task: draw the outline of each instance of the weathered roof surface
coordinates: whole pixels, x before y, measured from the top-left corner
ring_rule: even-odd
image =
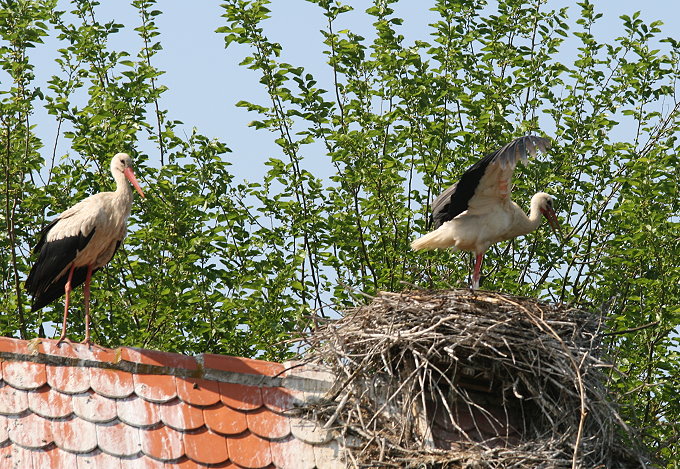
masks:
[[[40,469],[49,467],[88,468],[264,468],[324,469],[345,467],[340,455],[341,451],[332,434],[313,423],[296,417],[290,410],[324,393],[332,383],[328,373],[310,368],[235,357],[204,354],[196,357],[132,348],[108,349],[67,343],[57,347],[52,340],[25,341],[0,337],[1,378],[0,383],[0,468]]]

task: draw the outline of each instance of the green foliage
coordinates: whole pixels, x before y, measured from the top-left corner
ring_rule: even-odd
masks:
[[[283,359],[291,354],[286,339],[342,306],[362,301],[359,292],[468,285],[469,256],[454,252],[411,253],[409,241],[425,231],[430,200],[482,155],[516,136],[531,132],[552,136],[553,150],[517,171],[515,199],[525,207],[533,192],[545,189],[556,196],[565,238],[559,240],[546,229],[492,248],[485,259],[483,287],[601,309],[611,332],[606,345],[620,372],[611,372],[612,384],[632,423],[643,430],[644,443],[660,458],[677,465],[680,407],[678,403],[680,295],[680,206],[677,85],[679,41],[662,37],[661,22],[645,24],[637,14],[622,17],[619,38],[605,43],[592,33],[602,15],[589,0],[558,11],[542,0],[434,1],[429,36],[407,44],[395,0],[376,0],[364,11],[374,27],[369,39],[343,27],[352,7],[328,0],[310,0],[327,26],[321,31],[330,81],[282,60],[283,47],[267,35],[265,20],[272,14],[267,0],[225,0],[221,33],[227,47],[246,52],[241,64],[258,77],[268,100],[237,104],[257,115],[251,125],[270,134],[278,148],[255,181],[242,180],[230,172],[227,145],[195,131],[185,136],[159,99],[165,91],[162,72],[153,65],[161,46],[156,21],[161,9],[153,0],[133,0],[140,24],[99,23],[95,0],[72,0],[69,11],[60,11],[55,1],[0,1],[0,65],[4,71],[0,107],[1,208],[0,213],[1,302],[0,333],[33,338],[43,323],[59,323],[62,305],[58,302],[34,316],[22,285],[31,264],[30,249],[42,224],[84,196],[112,188],[107,162],[118,150],[132,152],[148,198],[135,201],[128,240],[113,261],[93,278],[94,341],[106,346],[134,345],[188,353],[210,352]],[[59,68],[44,90],[36,88],[30,50],[48,38]],[[41,106],[55,122],[54,142],[37,138],[31,116]],[[136,34],[142,45],[139,51],[116,51],[108,44],[115,34]],[[82,333],[80,292],[74,292],[72,338]],[[64,139],[71,150],[64,156],[56,151]],[[135,149],[150,142],[156,150],[147,154]]]
[[[328,23],[322,34],[334,80],[327,91],[305,70],[280,61],[281,46],[267,37],[262,23],[269,15],[266,1],[229,1],[224,5],[226,25],[220,29],[227,45],[248,44],[251,50],[242,63],[257,71],[270,97],[269,103],[240,103],[263,118],[254,125],[278,134],[276,141],[287,161],[272,161],[266,178],[282,185],[271,205],[268,193],[257,194],[266,213],[297,239],[311,263],[300,265],[299,275],[322,279],[322,294],[330,291],[335,304],[354,301],[346,289],[373,293],[380,289],[398,290],[412,285],[435,288],[467,284],[468,267],[465,256],[452,252],[410,253],[407,243],[425,229],[429,201],[477,158],[511,138],[529,131],[548,134],[555,140],[550,155],[519,171],[515,192],[525,204],[532,193],[545,188],[557,196],[566,238],[556,239],[545,231],[493,247],[486,257],[484,287],[578,304],[592,310],[602,310],[613,333],[607,346],[621,373],[612,373],[612,381],[632,421],[645,431],[646,441],[659,458],[677,459],[679,407],[673,395],[680,366],[678,355],[680,216],[678,186],[678,107],[675,102],[678,74],[678,44],[673,38],[659,40],[661,22],[645,25],[637,15],[622,17],[622,35],[613,43],[602,43],[591,32],[601,15],[590,2],[579,3],[575,23],[565,10],[549,10],[539,1],[506,0],[497,2],[490,14],[483,1],[435,2],[434,11],[438,17],[429,40],[406,44],[398,29],[403,21],[394,14],[394,1],[376,1],[365,13],[372,18],[375,36],[371,41],[338,26],[351,8],[331,1],[309,0],[319,6]],[[329,182],[317,180],[303,170],[317,166],[320,152],[334,171]],[[573,64],[557,60],[567,40],[578,43]],[[312,297],[318,297],[318,283],[302,283]]]

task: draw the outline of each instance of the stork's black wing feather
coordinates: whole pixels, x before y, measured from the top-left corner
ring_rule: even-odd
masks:
[[[489,164],[498,162],[503,165],[508,164],[514,165],[518,160],[526,160],[528,155],[535,155],[537,148],[544,152],[550,147],[549,139],[533,136],[525,136],[516,139],[495,151],[488,154],[465,171],[457,183],[449,187],[436,198],[432,205],[432,214],[430,219],[431,229],[436,229],[445,222],[451,220],[469,208],[468,204],[486,171]]]
[[[47,236],[50,230],[58,223],[59,218],[49,224],[42,230],[40,239],[33,251],[39,253],[38,259],[33,266],[25,283],[26,290],[33,296],[33,303],[32,310],[37,310],[64,294],[64,287],[68,274],[62,274],[59,278],[60,273],[74,260],[78,252],[83,250],[95,233],[94,227],[88,235],[79,234],[75,236],[70,236],[47,242]],[[75,287],[83,283],[85,279],[85,274],[75,273],[81,269],[75,269],[71,285]]]
[[[53,282],[48,284],[45,289],[35,296],[34,297],[31,309],[32,312],[39,310],[65,294],[65,285],[69,274],[67,273],[62,275]],[[86,278],[87,270],[87,266],[74,269],[70,287],[75,288],[83,284]]]
[[[451,220],[468,208],[468,203],[472,196],[488,165],[495,157],[497,152],[492,152],[466,170],[457,183],[451,186],[441,193],[434,201],[432,205],[431,228],[436,229],[445,222]]]

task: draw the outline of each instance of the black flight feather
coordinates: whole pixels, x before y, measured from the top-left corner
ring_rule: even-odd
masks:
[[[550,144],[549,140],[541,137],[531,136],[525,136],[514,140],[495,151],[488,154],[465,171],[457,183],[449,187],[438,196],[432,203],[432,213],[429,221],[430,229],[436,229],[445,222],[451,220],[468,209],[468,203],[473,196],[489,164],[497,161],[501,164],[514,164],[520,159],[526,159],[529,154],[534,155],[537,148],[544,152],[549,148]]]
[[[68,271],[56,278],[75,258],[78,252],[82,251],[91,239],[95,232],[94,227],[88,235],[80,234],[52,241],[46,242],[47,233],[55,226],[59,218],[45,227],[41,233],[41,238],[34,249],[34,253],[39,253],[38,260],[33,266],[25,283],[26,290],[33,296],[32,311],[35,311],[50,303],[64,294],[64,289],[68,276]],[[86,280],[87,267],[75,268],[71,284],[74,289]]]

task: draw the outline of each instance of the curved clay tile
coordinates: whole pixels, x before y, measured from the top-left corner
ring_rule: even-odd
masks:
[[[116,406],[115,402],[116,401],[100,395],[90,390],[85,393],[74,395],[72,397],[72,402],[74,413],[80,418],[90,422],[99,423],[109,422],[117,418]]]
[[[96,427],[94,423],[76,417],[69,419],[52,421],[52,433],[54,442],[60,449],[75,453],[89,453],[97,448]]]
[[[244,469],[237,466],[230,461],[226,461],[222,463],[208,466],[204,465],[206,464],[197,463],[186,457],[174,463],[166,463],[163,469],[207,469],[208,467],[211,469]],[[277,469],[275,468],[265,468],[268,469]]]
[[[204,419],[207,426],[214,432],[226,435],[234,435],[244,432],[248,427],[245,415],[221,403],[217,405],[203,409]]]
[[[9,415],[15,415],[20,414],[26,411],[28,407],[28,403],[26,391],[19,390],[11,386],[4,382],[0,382],[0,414]]]
[[[52,389],[48,386],[44,386],[36,390],[27,392],[28,406],[31,411],[43,417],[52,418],[63,418],[69,416],[73,411],[71,396],[64,394]]]
[[[90,389],[90,374],[89,369],[75,367],[46,365],[46,371],[47,381],[50,387],[63,393],[74,394],[86,392]]]
[[[167,402],[173,399],[177,396],[177,390],[175,377],[171,375],[135,374],[133,378],[135,394],[148,401],[160,403]]]
[[[217,370],[239,373],[272,376],[278,376],[284,372],[285,368],[281,363],[270,362],[253,359],[223,355],[207,354],[202,355],[204,369],[210,368]]]
[[[316,469],[316,463],[313,447],[297,439],[293,435],[283,440],[271,441],[270,446],[271,447],[272,461],[277,468],[284,469]]]
[[[33,451],[17,445],[9,445],[0,447],[0,461],[9,461],[12,469],[17,468],[32,468],[32,455]]]
[[[182,433],[174,430],[166,426],[161,426],[157,428],[148,430],[142,430],[139,434],[143,453],[156,459],[164,461],[176,460],[184,456],[185,452]]]
[[[289,418],[271,411],[263,407],[257,411],[246,414],[246,417],[249,429],[258,436],[270,439],[282,439],[288,437],[291,433]]]
[[[291,433],[297,438],[305,442],[312,444],[326,444],[333,438],[331,431],[323,428],[319,423],[312,421],[295,417],[290,419]]]
[[[141,455],[130,457],[125,457],[119,458],[119,466],[115,466],[115,469],[136,469],[169,469],[172,467],[144,455],[140,454]],[[100,469],[98,466],[91,469]]]
[[[46,448],[39,450],[32,451],[32,457],[33,469],[52,468],[77,468],[77,459],[75,454],[64,451],[53,445]]]
[[[303,424],[295,424],[295,434],[291,428],[292,410],[301,404],[304,396],[316,394],[320,379],[317,374],[295,376],[288,383],[284,375],[281,387],[270,387],[272,379],[254,386],[253,375],[275,376],[285,369],[284,365],[234,357],[203,356],[202,360],[209,368],[199,369],[196,359],[176,354],[130,349],[114,350],[70,344],[55,345],[54,341],[29,342],[8,338],[0,338],[0,351],[18,350],[0,366],[0,374],[6,374],[6,381],[0,380],[0,468],[33,469],[51,468],[82,469],[219,469],[311,469],[318,463],[317,469],[336,468],[324,464],[325,459],[335,457],[335,450],[314,452],[313,447],[293,435],[313,442],[326,440],[329,434]],[[193,369],[211,378],[184,378],[187,369]],[[36,358],[26,359],[29,352],[38,349]]]
[[[81,360],[93,361],[107,363],[114,363],[117,361],[116,350],[97,346],[93,347],[80,343],[71,342],[58,344],[58,340],[44,339],[39,339],[38,351],[44,354]]]
[[[186,455],[191,459],[196,462],[204,464],[217,464],[225,462],[229,459],[229,454],[224,437],[214,433],[204,428],[198,431],[189,433],[184,433],[184,443]]]
[[[269,409],[279,413],[292,410],[297,406],[301,404],[301,402],[294,394],[291,390],[281,387],[267,387],[261,389],[264,405]]]
[[[186,378],[176,378],[177,392],[179,398],[184,402],[188,404],[202,406],[209,406],[215,404],[220,401],[219,386],[217,382],[204,379]]]
[[[96,425],[96,430],[98,445],[101,450],[108,454],[115,456],[130,456],[137,455],[141,450],[141,446],[139,432],[137,428],[129,426],[119,421],[112,422]]]
[[[21,417],[11,417],[7,419],[7,426],[10,439],[16,444],[29,449],[43,448],[51,444],[53,441],[51,422],[33,413],[28,413]]]
[[[13,387],[24,390],[30,390],[39,388],[46,383],[45,365],[41,363],[25,362],[17,362],[3,361],[2,366],[3,380]]]
[[[246,432],[243,434],[234,436],[226,440],[231,461],[242,467],[249,468],[263,468],[272,464],[272,457],[269,441],[261,438],[250,432]]]
[[[196,407],[184,403],[178,399],[159,405],[161,421],[176,430],[183,431],[195,430],[201,427],[205,424],[202,410]]]
[[[134,386],[131,373],[114,369],[90,368],[90,386],[95,392],[106,397],[113,398],[122,398],[131,395],[134,391]]]
[[[194,370],[198,369],[198,365],[194,357],[168,352],[127,347],[119,348],[121,360],[137,364],[142,364],[183,369]]]
[[[125,423],[137,427],[146,427],[154,425],[160,422],[160,412],[158,408],[158,404],[144,400],[139,397],[133,395],[123,399],[116,400],[116,407],[119,419]]]
[[[238,410],[252,410],[257,409],[263,405],[263,401],[262,394],[259,387],[233,383],[219,382],[219,390],[222,402],[231,407]]]
[[[8,423],[7,419],[4,415],[0,415],[0,445],[4,444],[8,439],[9,438],[8,429]]]
[[[100,450],[98,450],[85,454],[77,454],[77,463],[76,467],[79,469],[83,468],[102,469],[122,469],[121,458],[113,455],[108,454]],[[139,467],[138,465],[132,466],[126,465],[126,468]],[[135,458],[128,462],[138,462]],[[159,468],[158,464],[155,468]],[[64,468],[67,469],[74,469],[72,468]]]

